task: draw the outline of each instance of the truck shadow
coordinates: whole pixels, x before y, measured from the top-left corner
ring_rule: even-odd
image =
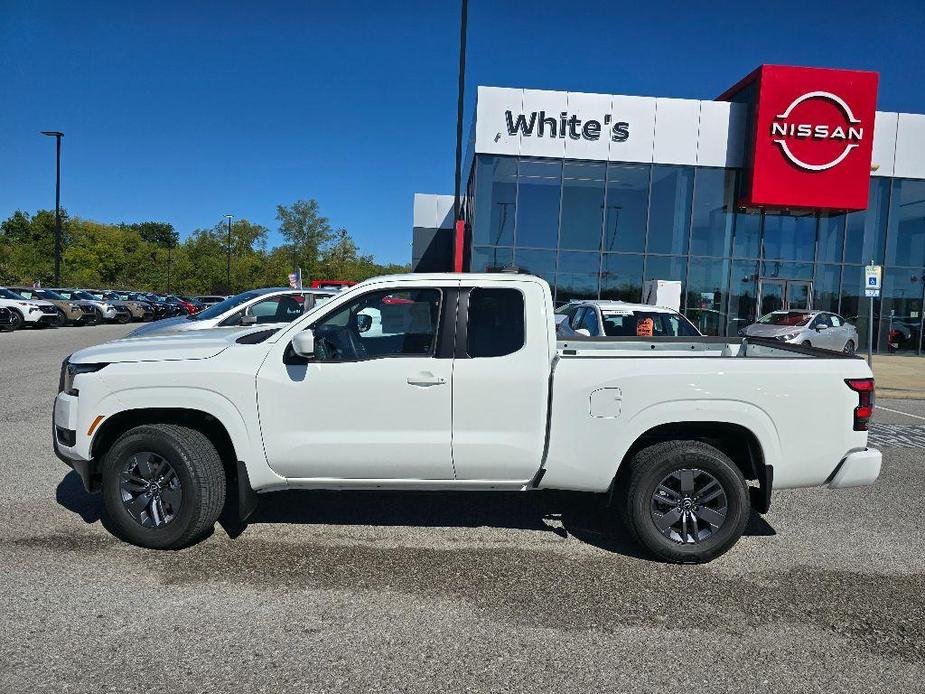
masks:
[[[642,559],[649,559],[613,520],[610,511],[603,506],[604,497],[595,494],[546,490],[527,494],[521,492],[479,492],[335,491],[292,490],[262,495],[257,509],[245,525],[236,520],[236,504],[230,502],[218,523],[233,540],[243,534],[248,525],[272,523],[304,525],[389,526],[468,528],[488,527],[547,532],[563,539],[570,537],[610,552]],[[60,482],[56,491],[57,504],[78,515],[86,524],[101,521],[101,496],[87,494],[77,474],[71,470]],[[763,517],[753,512],[744,534],[756,536],[774,535],[775,531]]]

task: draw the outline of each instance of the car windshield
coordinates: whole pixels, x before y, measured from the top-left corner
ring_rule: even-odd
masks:
[[[813,314],[800,311],[775,311],[759,318],[757,323],[761,324],[791,327],[796,326],[804,326],[808,324],[811,319]]]
[[[622,309],[615,310],[603,309],[602,315],[605,336],[665,337],[676,337],[699,336],[700,334],[692,324],[679,314],[655,311],[649,311]]]
[[[248,291],[231,297],[211,306],[196,314],[187,316],[187,320],[206,320],[220,317],[221,315],[243,303],[262,295],[261,292]]]
[[[66,299],[64,297],[53,291],[44,289],[42,290],[37,290],[37,296],[44,299],[60,301],[64,301]]]
[[[86,291],[82,291],[81,294],[86,294],[88,298],[93,300],[100,301],[104,300],[105,296],[102,292]]]
[[[25,298],[20,295],[5,288],[0,288],[0,297],[8,299],[18,300],[22,300]]]
[[[71,299],[76,299],[93,301],[97,301],[98,299],[89,293],[85,291],[75,291],[71,293]]]

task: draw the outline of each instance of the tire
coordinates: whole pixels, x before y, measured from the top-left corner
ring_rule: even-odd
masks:
[[[848,340],[843,350],[846,354],[854,354],[856,348],[855,344],[853,340]]]
[[[812,346],[811,342],[807,340],[808,341],[803,341],[801,344],[801,346],[808,347],[812,347]]]
[[[623,482],[616,495],[622,522],[636,541],[656,557],[666,562],[691,564],[708,562],[729,550],[742,536],[750,514],[750,498],[748,486],[740,470],[726,455],[714,447],[698,441],[683,440],[658,443],[639,451],[629,463],[628,475],[619,477]],[[672,481],[677,480],[683,489],[685,471],[693,471],[694,493],[681,495],[677,501],[666,494],[678,488]],[[707,499],[716,493],[717,483],[723,494],[698,506],[696,493],[703,492]],[[660,530],[655,521],[667,521],[677,517],[677,521],[665,530]],[[682,508],[699,515],[690,523]],[[718,524],[714,526],[710,519],[718,519]],[[672,530],[676,525],[680,532]]]
[[[198,431],[171,423],[137,426],[120,436],[103,458],[102,467],[103,510],[113,533],[132,544],[153,549],[178,549],[193,543],[205,536],[213,527],[224,506],[226,494],[226,478],[222,462],[216,448],[206,436]],[[169,468],[160,482],[156,473],[144,476],[139,460],[150,460],[147,470],[150,474],[165,460]],[[161,491],[150,494],[136,481],[143,478],[154,479]],[[145,502],[153,498],[159,506]],[[133,515],[130,506],[140,515]]]
[[[62,309],[58,309],[58,318],[57,323],[52,327],[62,327],[68,325],[68,320],[66,315]]]
[[[120,325],[128,324],[131,320],[131,313],[127,316],[121,313],[117,315],[116,322]]]
[[[21,313],[16,309],[11,309],[12,317],[12,326],[11,330],[13,331],[21,329],[24,325],[24,319]]]

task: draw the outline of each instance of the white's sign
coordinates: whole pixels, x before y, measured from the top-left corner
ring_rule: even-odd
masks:
[[[535,137],[563,138],[567,136],[573,140],[582,139],[596,141],[602,137],[602,123],[612,142],[625,142],[629,137],[630,124],[626,121],[614,121],[611,114],[604,115],[599,119],[589,119],[584,121],[575,114],[564,111],[560,112],[557,117],[543,110],[533,111],[528,114],[520,113],[516,115],[511,109],[504,112],[507,134],[511,136]]]
[[[865,289],[869,291],[875,290],[878,291],[881,289],[882,277],[882,266],[876,265],[869,265],[865,267]]]

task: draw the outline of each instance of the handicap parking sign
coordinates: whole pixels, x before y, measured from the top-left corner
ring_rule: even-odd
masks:
[[[880,290],[881,288],[882,267],[878,265],[870,265],[865,267],[865,288],[868,290]]]

